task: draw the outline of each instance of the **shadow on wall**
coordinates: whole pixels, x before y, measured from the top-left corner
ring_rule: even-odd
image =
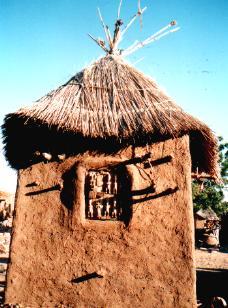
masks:
[[[118,194],[115,195],[115,199],[118,205],[121,209],[121,213],[117,219],[124,222],[125,226],[128,226],[132,218],[133,212],[133,204],[136,204],[159,198],[171,195],[180,190],[177,186],[173,188],[170,187],[160,192],[156,192],[156,186],[152,179],[150,179],[151,184],[147,187],[137,190],[132,190],[132,178],[128,172],[126,166],[133,164],[142,163],[145,169],[152,166],[156,166],[170,162],[172,160],[172,156],[167,156],[154,160],[150,160],[152,154],[148,153],[140,157],[135,157],[129,160],[112,164],[111,166],[107,166],[107,170],[116,174],[118,181]],[[62,182],[40,190],[39,189],[26,193],[27,196],[37,195],[52,192],[50,191],[59,190],[61,202],[67,210],[72,211],[77,197],[76,194],[76,189],[81,186],[77,178],[77,163],[76,163],[62,175]],[[85,194],[85,198],[86,204],[85,211],[87,211],[87,204],[89,203],[88,196],[88,184],[86,180],[84,188],[79,190],[80,194]],[[40,186],[37,182],[33,182],[26,185],[28,187]],[[105,194],[106,190],[105,189],[104,195],[100,196],[101,199],[105,199],[110,198],[111,195]],[[96,197],[94,200],[98,202]],[[103,219],[103,216],[98,218]],[[133,197],[140,197],[136,199]],[[95,172],[99,171],[99,169]]]
[[[63,182],[63,186],[60,195],[61,201],[64,206],[69,210],[72,210],[75,198],[75,188],[76,182],[75,184],[76,172],[76,166],[74,165],[73,167],[65,172],[62,177]]]
[[[6,122],[2,127],[4,137],[3,141],[5,145],[4,149],[7,160],[10,161],[11,166],[16,169],[23,169],[28,167],[41,161],[42,157],[37,157],[35,154],[37,151],[41,153],[43,152],[51,154],[53,160],[56,160],[58,155],[64,153],[69,156],[81,154],[87,151],[98,153],[114,154],[131,145],[138,146],[144,146],[149,143],[154,143],[167,140],[173,137],[169,135],[162,135],[157,132],[153,135],[145,133],[144,137],[135,135],[130,138],[122,139],[112,136],[108,138],[92,138],[86,137],[79,133],[75,134],[64,131],[57,127],[51,128],[38,120],[34,121],[30,119],[22,118],[11,114],[6,117]],[[23,136],[23,138],[18,138],[18,136]]]
[[[128,226],[132,218],[133,212],[132,205],[136,204],[159,198],[167,196],[173,194],[179,190],[179,187],[172,188],[168,188],[161,192],[156,192],[155,187],[155,183],[153,183],[147,187],[139,190],[131,190],[132,184],[132,180],[126,169],[126,162],[123,162],[114,167],[119,181],[119,192],[117,196],[117,201],[120,206],[122,210],[121,217],[120,215],[119,220],[124,222],[125,226]],[[60,198],[62,203],[67,210],[73,210],[73,206],[77,197],[75,194],[76,184],[77,186],[76,172],[77,168],[74,164],[70,169],[65,172],[62,176],[63,184],[57,184],[47,188],[26,193],[26,196],[38,195],[50,192],[56,190],[60,190]],[[27,187],[37,186],[36,182],[27,184]],[[161,158],[158,163],[164,163],[168,161]],[[133,200],[134,197],[141,197],[142,198],[135,199]],[[84,194],[86,191],[86,187],[84,187]]]
[[[169,188],[159,193],[152,195],[144,197],[140,199],[134,200],[133,203],[138,203],[147,201],[170,195],[178,191],[180,189],[177,187],[173,188]],[[134,191],[133,194],[136,195],[137,195],[135,192],[138,192],[138,196],[139,195],[141,194],[139,189],[139,191]]]
[[[77,278],[74,278],[69,282],[74,283],[80,283],[91,279],[98,278],[102,278],[104,277],[96,272],[95,272],[81,276]]]

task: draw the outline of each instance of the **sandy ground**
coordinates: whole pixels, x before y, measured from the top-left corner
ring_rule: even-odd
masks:
[[[211,269],[228,269],[228,248],[223,248],[225,249],[221,249],[221,251],[211,251],[207,249],[196,249],[195,253],[196,261],[196,267],[198,268]]]

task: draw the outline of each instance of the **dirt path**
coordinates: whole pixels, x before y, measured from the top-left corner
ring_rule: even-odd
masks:
[[[205,249],[196,249],[195,253],[196,261],[196,266],[197,268],[212,269],[228,269],[228,249],[226,248],[225,248],[221,251],[212,251]]]

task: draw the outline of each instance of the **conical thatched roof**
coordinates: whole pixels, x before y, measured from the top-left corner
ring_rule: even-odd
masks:
[[[190,134],[193,169],[198,168],[199,172],[204,172],[213,176],[217,177],[217,145],[216,140],[209,128],[195,118],[187,114],[179,107],[162,91],[154,81],[124,62],[120,56],[113,56],[107,55],[77,74],[65,84],[43,97],[30,107],[23,108],[12,114],[6,116],[3,128],[4,132],[6,155],[11,165],[17,168],[23,155],[28,157],[27,152],[46,145],[54,148],[53,142],[64,147],[68,142],[68,151],[74,151],[73,144],[78,148],[80,141],[85,148],[85,143],[96,145],[103,144],[104,148],[107,143],[114,145],[123,146],[130,144],[143,144],[168,138],[174,138],[186,134]],[[17,151],[23,146],[24,150],[19,160],[13,152]],[[18,143],[17,150],[13,144]]]
[[[215,212],[210,208],[208,209],[201,209],[196,212],[196,215],[202,219],[213,220],[219,220],[219,219]]]

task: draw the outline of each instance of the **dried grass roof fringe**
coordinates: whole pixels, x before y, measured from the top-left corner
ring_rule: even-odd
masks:
[[[193,167],[201,172],[205,172],[216,179],[218,175],[217,164],[217,140],[209,128],[200,121],[184,112],[179,106],[160,89],[154,81],[123,61],[120,56],[106,55],[76,75],[63,85],[43,97],[30,107],[23,108],[8,116],[3,127],[5,136],[6,152],[8,147],[7,143],[13,139],[8,135],[13,134],[15,138],[20,138],[20,131],[28,130],[32,126],[39,124],[62,134],[80,135],[85,138],[101,140],[102,139],[108,140],[109,138],[117,142],[132,144],[140,140],[147,141],[165,138],[174,138],[186,134],[190,134]],[[17,131],[13,130],[14,123],[19,118],[21,124],[17,127]]]

